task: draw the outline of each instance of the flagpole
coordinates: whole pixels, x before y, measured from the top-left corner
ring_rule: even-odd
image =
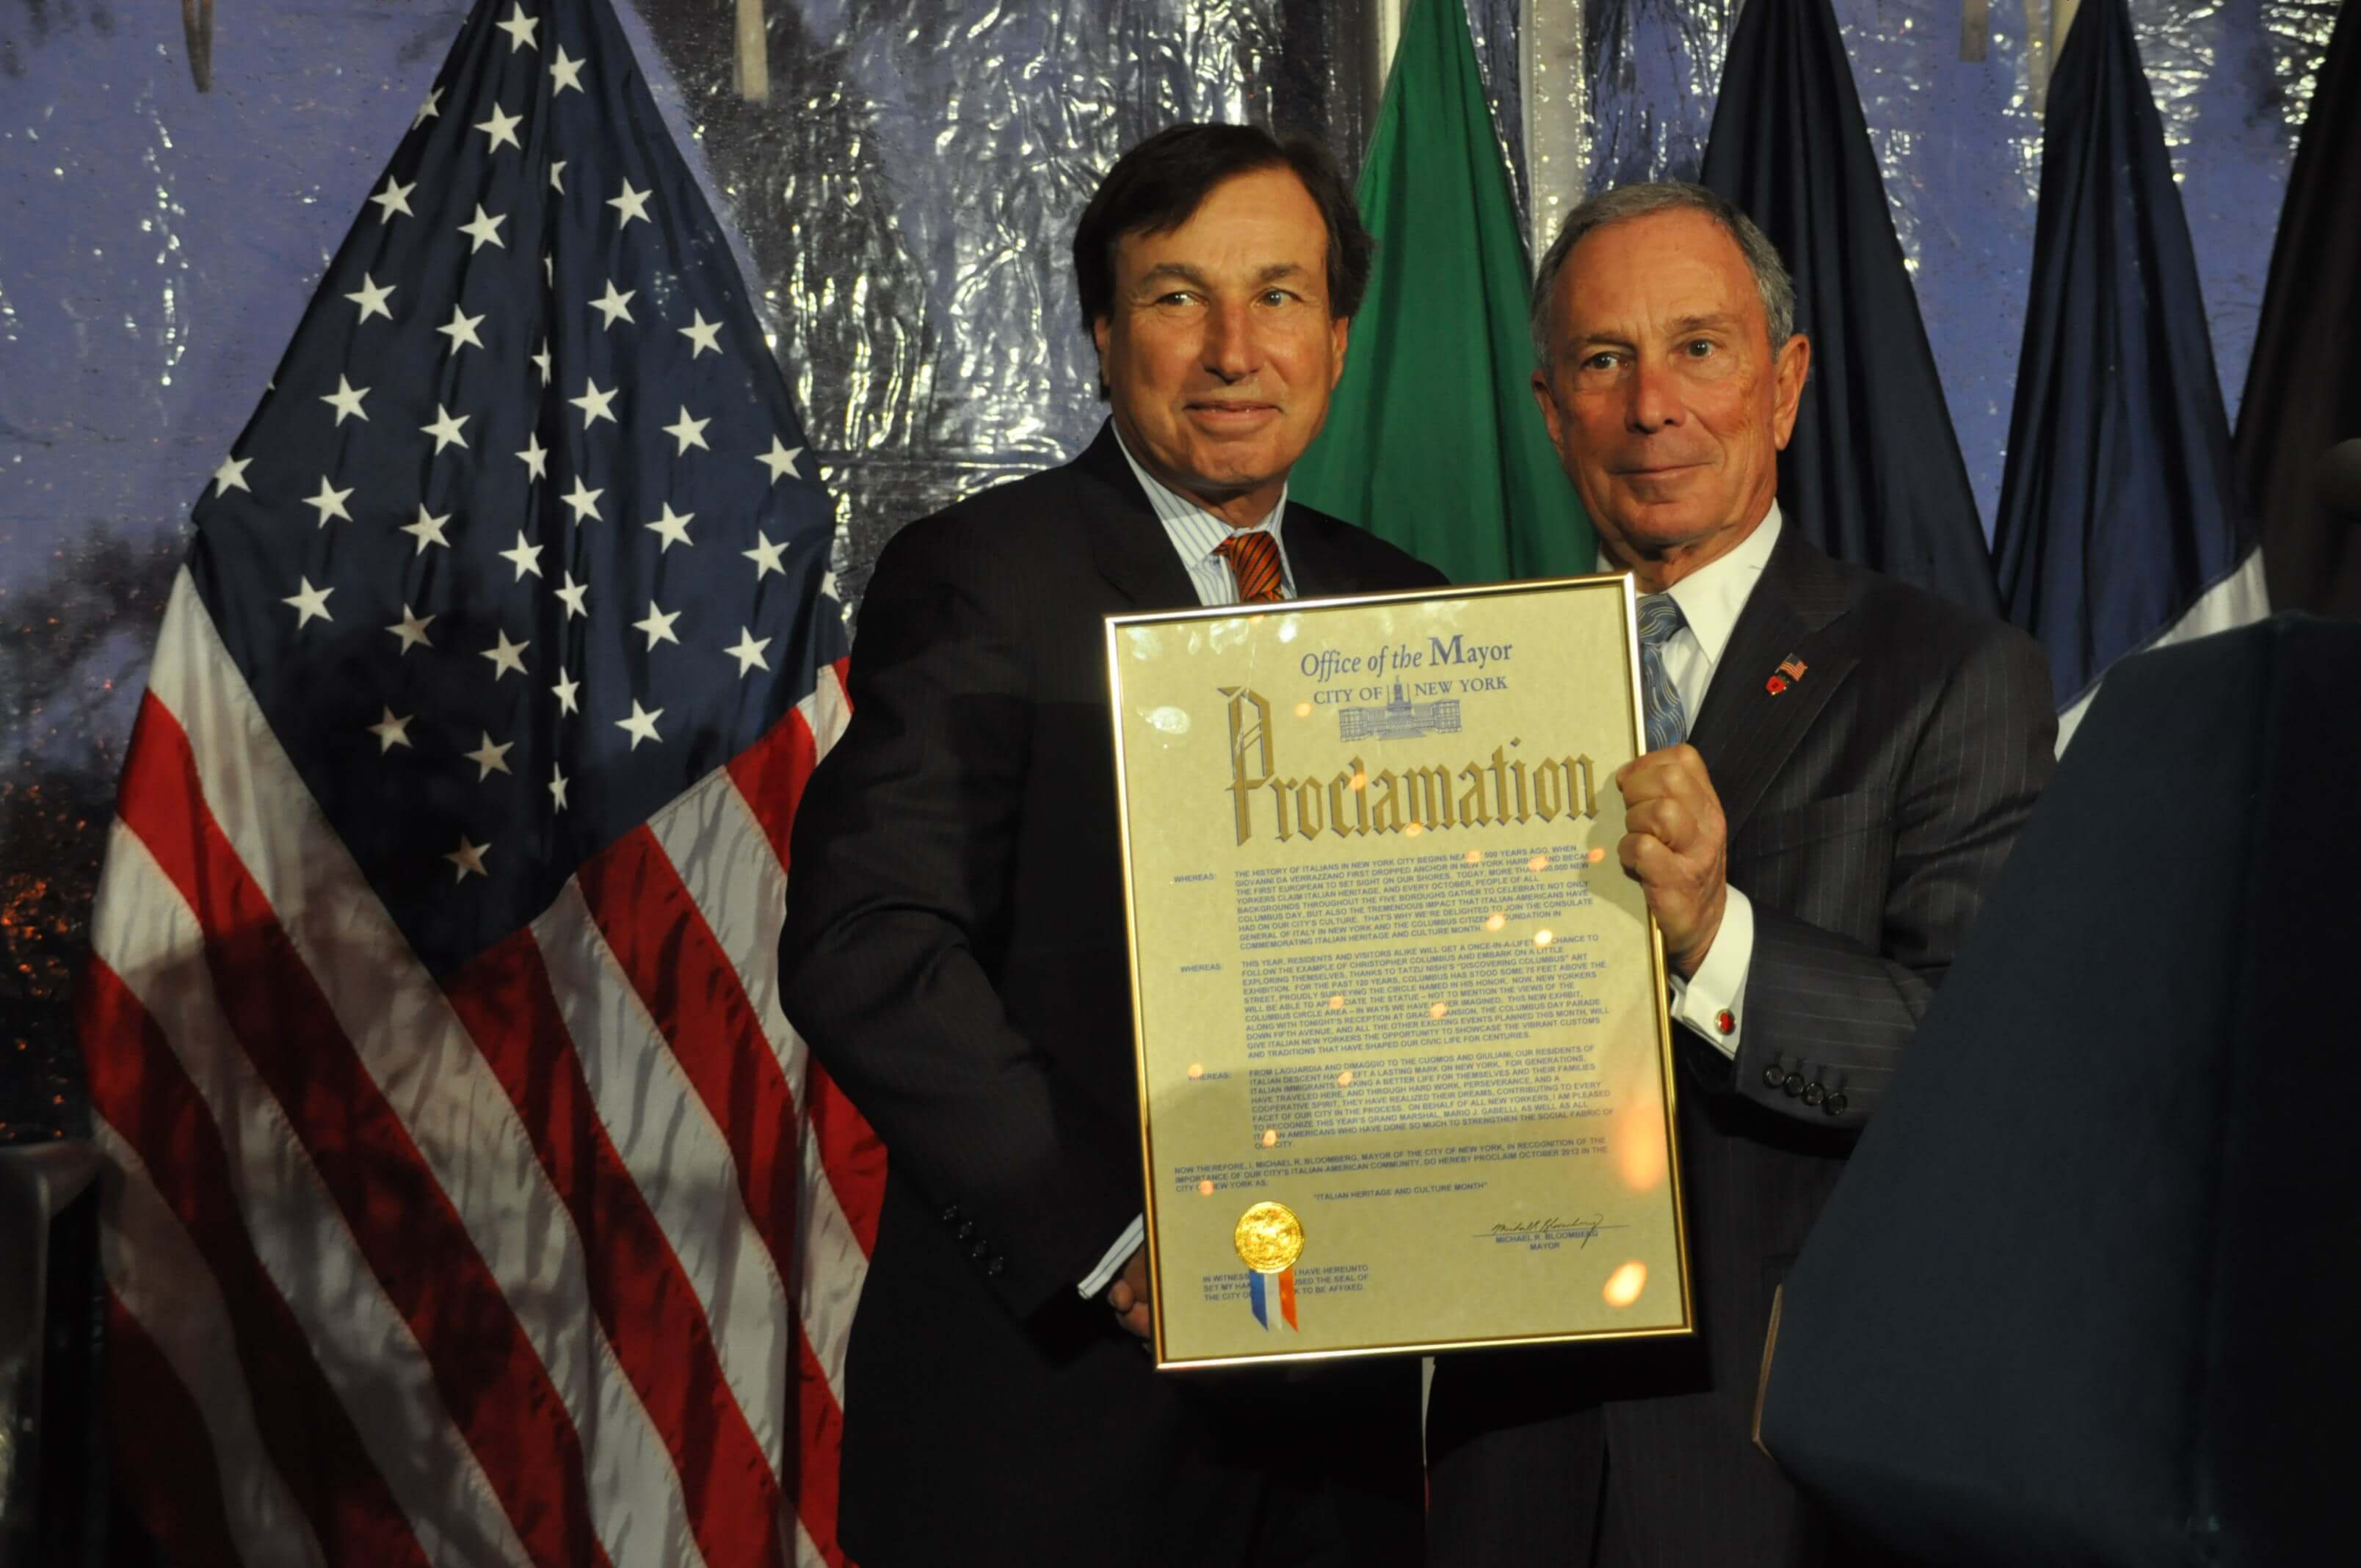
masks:
[[[1546,251],[1566,213],[1587,195],[1589,158],[1587,82],[1583,68],[1584,0],[1522,0],[1520,36],[1523,79],[1521,127],[1530,178],[1528,259],[1531,266]]]

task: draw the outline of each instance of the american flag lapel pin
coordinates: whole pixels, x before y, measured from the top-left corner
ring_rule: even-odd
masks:
[[[1790,685],[1803,678],[1807,667],[1805,662],[1791,654],[1780,663],[1776,672],[1766,680],[1766,690],[1770,695],[1776,696],[1784,692]]]

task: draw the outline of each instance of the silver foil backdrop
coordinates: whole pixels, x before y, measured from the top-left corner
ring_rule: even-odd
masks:
[[[208,93],[196,90],[177,7],[120,0],[0,0],[0,1140],[49,1136],[79,1121],[68,1006],[115,781],[190,505],[251,409],[317,277],[409,118],[466,7],[456,0],[218,0]],[[769,101],[747,104],[734,91],[733,0],[643,0],[637,11],[649,73],[680,135],[695,141],[762,293],[844,524],[839,572],[853,595],[892,528],[963,492],[1059,458],[1086,440],[1101,414],[1066,260],[1073,214],[1123,146],[1181,116],[1246,117],[1321,137],[1352,167],[1375,112],[1367,9],[1347,0],[768,0]],[[1987,512],[1996,493],[2033,224],[2039,128],[2029,29],[2045,25],[2048,0],[1995,0],[1984,60],[1962,60],[1955,0],[1835,0],[1971,469]],[[2145,53],[2180,167],[2229,394],[2242,377],[2285,172],[2335,8],[2333,0],[2134,0]],[[1554,143],[1581,148],[1582,184],[1696,169],[1736,0],[1466,0],[1522,199],[1562,198],[1560,159],[1537,192],[1526,181],[1524,45],[1568,64],[1529,104]]]

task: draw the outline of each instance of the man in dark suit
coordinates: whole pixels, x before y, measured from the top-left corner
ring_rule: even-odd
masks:
[[[879,1233],[849,1344],[840,1519],[848,1549],[862,1564],[1417,1563],[1421,1552],[1417,1368],[1158,1375],[1141,1340],[1149,1328],[1141,1226],[1142,1188],[1103,618],[1112,612],[1440,585],[1438,574],[1363,532],[1284,499],[1287,472],[1323,422],[1370,252],[1349,192],[1317,148],[1242,126],[1189,126],[1151,137],[1115,164],[1079,221],[1074,263],[1112,418],[1080,457],[907,526],[879,556],[851,659],[852,719],[799,803],[781,961],[787,1013],[887,1146],[889,1172]]]
[[[1602,569],[1631,571],[1640,591],[1649,751],[1619,774],[1629,811],[1621,862],[1643,885],[1673,971],[1679,1135],[1699,1332],[1691,1340],[1450,1358],[1437,1364],[1430,1422],[1432,1560],[1451,1564],[1600,1564],[1604,1568],[1779,1568],[1860,1561],[1750,1442],[1752,1409],[1773,1294],[1879,1100],[2050,770],[2055,729],[2048,667],[2030,639],[1881,576],[1828,559],[1775,507],[1776,455],[1792,431],[1811,348],[1793,329],[1793,290],[1774,249],[1744,215],[1703,188],[1662,183],[1608,192],[1570,214],[1535,283],[1536,400],[1598,533]]]

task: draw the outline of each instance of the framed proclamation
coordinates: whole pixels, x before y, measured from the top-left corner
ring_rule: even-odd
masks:
[[[1157,1361],[1166,1368],[1693,1331],[1678,1175],[1664,951],[1640,888],[1620,868],[1623,806],[1612,774],[1643,748],[1633,596],[1629,577],[1607,576],[1495,587],[1109,618],[1107,634],[1120,790]]]

